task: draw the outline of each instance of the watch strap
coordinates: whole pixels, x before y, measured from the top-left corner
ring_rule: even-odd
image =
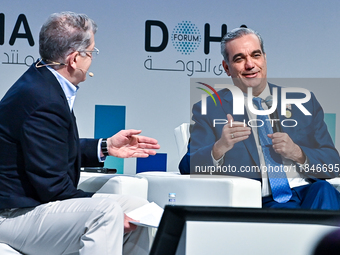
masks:
[[[105,137],[103,140],[102,138],[101,145],[101,150],[104,156],[109,156],[107,144],[107,140]]]

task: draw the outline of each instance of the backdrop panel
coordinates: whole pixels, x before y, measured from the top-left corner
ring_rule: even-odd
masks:
[[[339,78],[338,61],[340,53],[338,49],[340,16],[339,15],[340,5],[339,1],[274,1],[266,0],[258,2],[247,0],[233,1],[229,0],[193,1],[163,1],[155,0],[135,1],[131,0],[121,1],[114,0],[100,1],[79,0],[54,2],[38,0],[13,0],[9,1],[3,0],[0,9],[0,98],[38,56],[38,35],[41,25],[51,13],[68,10],[85,13],[97,22],[99,29],[96,35],[96,45],[100,50],[100,55],[94,60],[90,70],[96,75],[81,84],[75,104],[75,112],[78,122],[79,132],[82,137],[93,137],[95,105],[126,105],[126,128],[143,129],[143,135],[155,137],[161,145],[160,153],[167,153],[167,171],[177,171],[179,161],[173,129],[184,122],[190,122],[190,78],[216,78],[227,77],[221,68],[221,58],[218,39],[223,32],[244,24],[260,32],[264,39],[268,65],[268,76],[274,78]],[[314,87],[306,85],[307,89],[313,90],[327,113],[334,113],[339,116],[339,101],[329,100],[330,95],[339,95],[340,86],[325,86],[321,84]],[[124,173],[134,173],[136,168],[136,159],[126,159],[124,165]],[[339,131],[336,129],[336,139],[340,137]],[[339,150],[340,146],[338,139],[335,144]],[[339,128],[339,117],[336,124]]]

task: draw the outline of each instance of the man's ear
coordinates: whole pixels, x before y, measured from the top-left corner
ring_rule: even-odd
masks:
[[[226,64],[225,60],[223,60],[222,63],[224,69],[228,76],[230,76],[231,75],[229,71],[229,67],[227,63]]]
[[[70,68],[76,69],[77,67],[77,58],[79,54],[78,52],[74,52],[70,54],[69,54],[66,60],[67,64]]]

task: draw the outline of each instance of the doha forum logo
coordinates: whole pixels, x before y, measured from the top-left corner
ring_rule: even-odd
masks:
[[[172,43],[175,49],[179,52],[184,55],[191,55],[189,54],[195,52],[200,45],[201,41],[201,35],[199,30],[197,26],[189,21],[182,21],[182,22],[175,26],[172,33],[171,38]]]
[[[189,77],[197,73],[211,73],[217,76],[223,75],[224,70],[220,58],[214,59],[209,56],[211,45],[220,44],[222,38],[227,32],[227,25],[223,24],[219,25],[213,24],[214,30],[218,32],[211,33],[210,29],[211,25],[209,23],[201,24],[195,24],[190,21],[184,19],[180,22],[178,21],[173,24],[166,24],[159,20],[145,20],[145,51],[149,54],[144,62],[145,69],[152,71],[185,72]],[[167,56],[158,54],[164,52]],[[172,54],[174,50],[177,54]]]
[[[205,23],[203,27],[199,29],[198,26],[190,21],[185,20],[178,23],[173,27],[169,27],[163,22],[159,20],[146,20],[145,25],[145,52],[160,52],[164,51],[167,47],[170,41],[177,52],[183,55],[189,55],[194,52],[200,48],[202,48],[205,55],[208,55],[210,52],[210,43],[220,43],[222,38],[227,32],[227,25],[222,23],[220,32],[216,34],[210,34],[210,23]],[[200,47],[201,43],[203,45]]]

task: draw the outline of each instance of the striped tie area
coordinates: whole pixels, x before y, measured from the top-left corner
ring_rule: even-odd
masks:
[[[258,131],[259,138],[267,168],[268,176],[273,198],[276,202],[280,203],[284,203],[288,202],[292,195],[292,194],[284,169],[282,162],[281,156],[275,152],[272,146],[272,141],[266,134],[273,134],[273,129],[269,120],[268,115],[258,115],[257,118],[263,121],[263,125],[257,127]],[[261,104],[262,99],[254,96],[253,101],[256,106],[257,106],[258,110],[264,110]]]

